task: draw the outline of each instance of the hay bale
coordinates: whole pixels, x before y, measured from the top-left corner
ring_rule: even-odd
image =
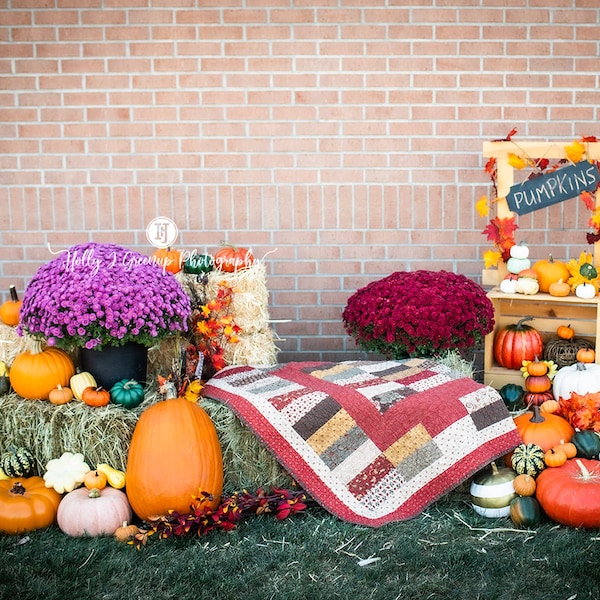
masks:
[[[4,361],[9,366],[11,365],[17,355],[32,349],[34,345],[33,339],[28,336],[19,336],[17,333],[16,328],[0,322],[0,360]]]
[[[60,456],[64,451],[81,452],[91,467],[106,462],[118,469],[125,470],[131,437],[140,414],[150,406],[162,399],[155,389],[147,391],[145,401],[132,411],[113,404],[98,408],[92,408],[79,401],[57,406],[43,400],[26,400],[13,393],[0,397],[0,452],[6,450],[10,445],[27,447],[34,455],[38,474],[44,474],[47,461]],[[229,408],[215,401],[202,398],[201,405],[213,419],[222,447],[226,490],[230,491],[291,484],[291,479],[273,456],[261,444],[254,434],[244,426]]]

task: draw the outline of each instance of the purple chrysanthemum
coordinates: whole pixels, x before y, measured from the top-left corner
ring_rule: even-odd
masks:
[[[92,348],[97,345],[120,345],[133,341],[149,346],[161,338],[179,331],[186,332],[190,309],[189,298],[175,277],[154,263],[151,258],[114,244],[87,243],[73,246],[38,269],[26,289],[20,314],[21,321],[19,330],[39,339],[52,340],[53,345],[67,349],[78,347]]]

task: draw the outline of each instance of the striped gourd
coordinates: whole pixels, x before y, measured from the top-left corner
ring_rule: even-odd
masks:
[[[515,449],[511,458],[511,463],[514,470],[519,474],[527,474],[535,478],[545,467],[544,454],[543,449],[535,443],[522,443]]]
[[[19,448],[12,448],[8,451],[3,453],[0,459],[0,468],[4,473],[10,477],[28,477],[34,474],[35,460],[33,454],[26,448],[21,447]]]

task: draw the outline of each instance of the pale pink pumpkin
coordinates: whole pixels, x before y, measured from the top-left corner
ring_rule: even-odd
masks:
[[[130,522],[132,515],[132,511],[125,493],[112,487],[106,487],[100,490],[81,487],[65,495],[60,503],[57,514],[57,523],[60,529],[66,534],[74,537],[112,535],[125,522]]]

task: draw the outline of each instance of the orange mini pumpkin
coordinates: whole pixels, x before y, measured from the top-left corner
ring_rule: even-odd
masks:
[[[9,289],[10,299],[0,305],[0,320],[4,323],[10,326],[15,326],[19,324],[20,320],[20,310],[22,302],[18,297],[15,285],[10,285]]]
[[[96,388],[89,386],[83,391],[82,396],[82,401],[86,404],[93,407],[99,407],[104,406],[108,404],[110,400],[110,395],[109,391],[101,387]]]
[[[594,363],[596,357],[594,349],[588,348],[582,348],[577,351],[576,356],[577,361],[584,363]]]
[[[158,265],[168,272],[175,274],[182,270],[182,258],[181,254],[178,250],[169,248],[161,248],[155,251],[153,255],[153,258]]]
[[[567,340],[571,340],[575,337],[575,332],[573,328],[569,325],[560,325],[557,329],[557,336],[562,339]]]
[[[105,488],[107,484],[107,477],[105,473],[101,471],[95,470],[91,470],[85,474],[83,482],[85,487],[88,489],[98,489],[100,490]]]
[[[540,413],[539,406],[534,405],[531,412],[529,411],[520,415],[514,419],[515,424],[525,444],[533,443],[540,447],[546,452],[563,441],[570,441],[574,433],[574,429],[567,420],[557,415],[549,413]]]

